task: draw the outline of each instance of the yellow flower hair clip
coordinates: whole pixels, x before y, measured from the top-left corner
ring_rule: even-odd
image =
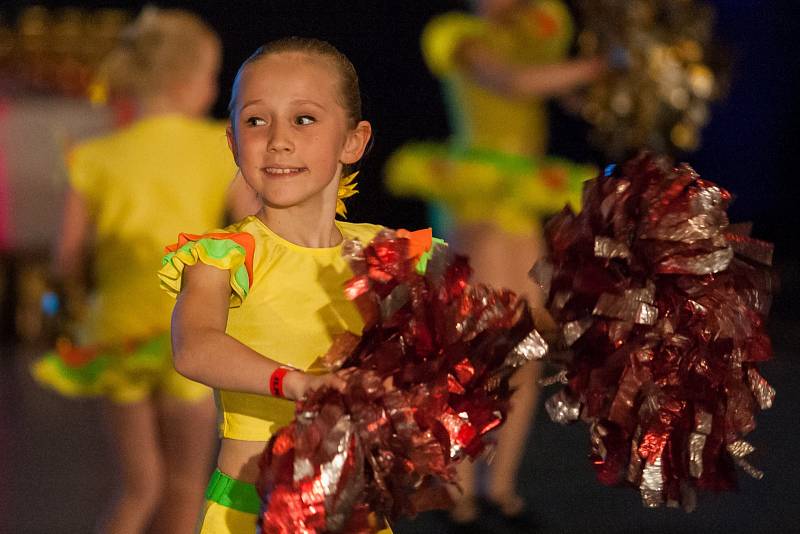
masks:
[[[351,197],[358,193],[357,186],[358,184],[354,181],[360,171],[357,171],[341,179],[340,180],[337,193],[336,213],[346,219],[347,210],[343,199]]]

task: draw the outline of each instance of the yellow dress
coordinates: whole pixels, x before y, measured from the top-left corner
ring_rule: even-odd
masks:
[[[418,142],[404,146],[390,158],[386,168],[387,185],[394,194],[420,197],[443,204],[459,223],[490,221],[507,231],[525,234],[535,228],[541,216],[557,212],[567,203],[579,208],[582,182],[593,175],[594,168],[575,164],[563,159],[544,156],[547,143],[547,118],[544,102],[533,98],[516,99],[498,94],[480,86],[458,69],[457,54],[460,46],[471,40],[480,41],[508,62],[522,66],[559,62],[565,57],[573,36],[572,23],[567,9],[559,0],[537,0],[524,5],[508,24],[500,26],[478,17],[463,13],[447,13],[433,19],[426,27],[422,36],[423,55],[430,69],[441,81],[449,111],[453,133],[449,143]]]
[[[361,336],[363,320],[354,304],[345,298],[344,283],[354,275],[342,255],[342,245],[326,248],[308,248],[291,243],[274,233],[257,217],[251,216],[220,231],[199,236],[183,235],[165,258],[159,275],[163,288],[175,297],[179,293],[185,266],[201,262],[230,271],[231,298],[226,333],[266,357],[307,372],[325,372],[317,360],[327,351],[335,337],[347,331]],[[267,377],[264,377],[265,396],[222,390],[215,391],[218,405],[221,437],[251,441],[266,441],[279,429],[294,420],[294,401],[267,396]],[[208,502],[201,532],[205,534],[250,533],[255,531],[256,515],[214,502]],[[382,227],[370,224],[358,224],[336,221],[337,226],[345,239],[357,239],[367,244]],[[242,486],[238,481],[229,482]]]
[[[144,398],[156,387],[189,400],[209,393],[209,389],[180,377],[172,368],[168,334],[173,303],[156,285],[154,271],[163,255],[163,246],[182,230],[201,232],[220,225],[224,216],[227,190],[235,174],[236,168],[227,146],[224,123],[173,115],[140,119],[123,130],[80,144],[69,153],[67,163],[70,184],[85,200],[95,233],[92,270],[95,284],[85,319],[77,332],[77,349],[52,352],[34,364],[33,373],[40,382],[68,395],[104,395],[117,402],[133,402]]]

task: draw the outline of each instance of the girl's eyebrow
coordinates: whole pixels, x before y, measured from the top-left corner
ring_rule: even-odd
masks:
[[[313,100],[305,99],[296,99],[291,102],[294,104],[308,104],[312,105],[321,109],[325,109],[325,107],[319,103]]]
[[[326,109],[323,105],[313,100],[307,99],[296,99],[291,102],[295,105],[302,104],[306,104],[314,106],[321,109]],[[240,112],[249,106],[254,105],[259,103],[263,103],[263,99],[251,99],[245,103],[239,108]]]
[[[254,99],[246,102],[238,109],[242,110],[249,106],[256,104],[264,101],[261,99]]]

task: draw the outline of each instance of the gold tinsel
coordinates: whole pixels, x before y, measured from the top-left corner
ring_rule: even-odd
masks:
[[[700,144],[700,132],[709,119],[709,104],[721,96],[724,86],[725,69],[712,41],[713,11],[707,3],[688,0],[584,0],[578,5],[582,28],[578,41],[580,53],[586,56],[602,55],[609,58],[610,70],[582,94],[579,103],[580,114],[593,126],[591,140],[611,158],[618,159],[633,151],[648,149],[663,153],[683,153],[695,150]]]

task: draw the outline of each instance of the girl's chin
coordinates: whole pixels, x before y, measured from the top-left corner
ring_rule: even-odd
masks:
[[[270,198],[268,197],[264,199],[264,203],[267,208],[278,210],[300,209],[311,208],[318,212],[325,203],[321,199],[317,200],[310,198],[294,198],[290,199],[286,198]],[[335,206],[335,199],[333,204]]]

